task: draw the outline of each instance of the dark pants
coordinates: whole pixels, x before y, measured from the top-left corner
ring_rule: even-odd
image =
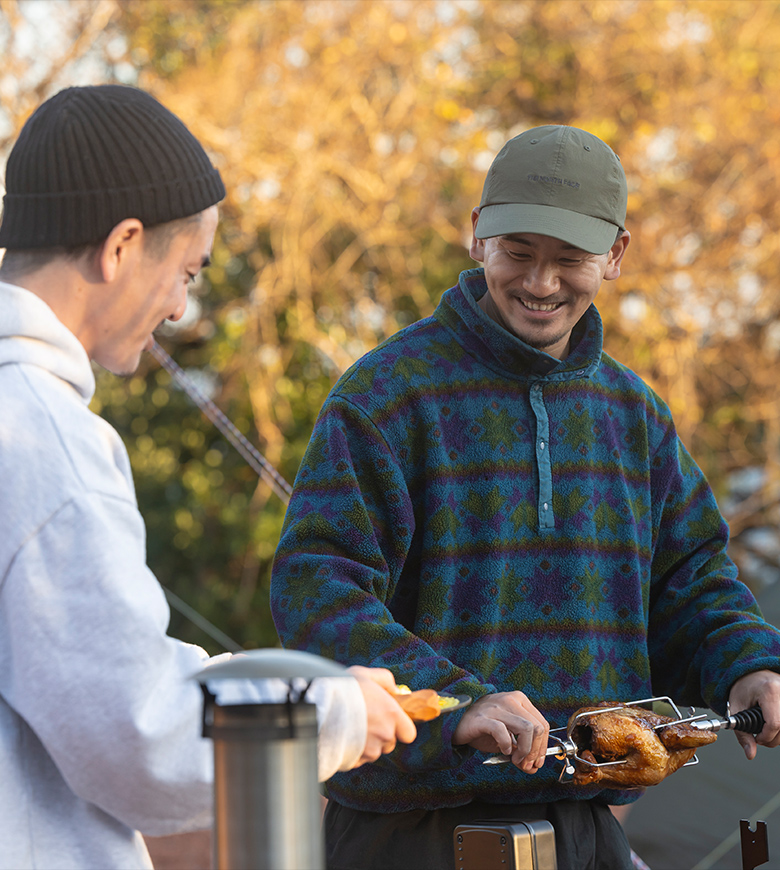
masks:
[[[353,810],[331,801],[327,805],[324,822],[328,870],[455,870],[453,835],[455,826],[480,820],[548,820],[555,830],[558,870],[631,870],[632,866],[629,844],[621,826],[607,806],[587,800],[511,806],[476,802],[460,807],[386,814]]]

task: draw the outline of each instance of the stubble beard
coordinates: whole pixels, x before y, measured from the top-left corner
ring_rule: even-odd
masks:
[[[478,300],[478,304],[492,320],[513,336],[536,350],[545,351],[546,348],[553,347],[566,338],[569,332],[565,330],[551,337],[545,336],[535,337],[531,335],[521,334],[510,326],[503,317],[491,294],[489,288],[484,295]]]

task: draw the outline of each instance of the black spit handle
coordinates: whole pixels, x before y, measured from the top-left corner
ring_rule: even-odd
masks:
[[[733,723],[729,725],[730,730],[736,730],[755,735],[759,733],[764,726],[765,722],[760,706],[755,706],[731,715],[728,722]]]

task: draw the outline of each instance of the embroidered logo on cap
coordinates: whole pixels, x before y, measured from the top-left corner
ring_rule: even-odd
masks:
[[[580,189],[580,183],[578,182],[553,176],[545,176],[534,174],[527,174],[527,180],[533,182],[542,182],[553,183],[570,187],[574,189]]]

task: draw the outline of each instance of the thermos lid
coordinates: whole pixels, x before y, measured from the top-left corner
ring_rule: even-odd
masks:
[[[303,651],[272,648],[268,649],[251,650],[235,654],[227,658],[220,656],[193,677],[200,682],[225,679],[255,679],[278,678],[284,679],[303,678],[309,680],[320,677],[341,677],[350,675],[344,666],[325,658]]]

